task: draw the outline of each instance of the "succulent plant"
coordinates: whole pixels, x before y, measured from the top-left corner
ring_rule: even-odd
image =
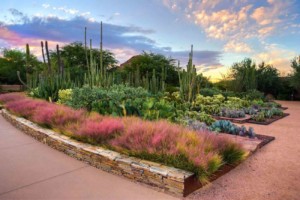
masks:
[[[210,131],[221,132],[236,135],[253,138],[255,137],[255,133],[253,128],[251,127],[247,130],[248,129],[244,126],[242,126],[240,127],[234,124],[229,121],[225,120],[221,120],[214,122],[210,127]]]
[[[238,118],[245,117],[245,113],[244,110],[236,109],[234,109],[222,108],[219,115],[223,117],[234,118]]]
[[[246,114],[253,115],[257,114],[258,110],[259,109],[255,109],[257,108],[253,106],[251,107],[245,108],[243,109],[245,113]]]
[[[266,120],[265,113],[266,112],[259,112],[256,114],[251,116],[251,117],[254,121],[261,122],[265,121]]]
[[[209,127],[203,122],[197,121],[199,120],[192,119],[188,117],[186,117],[184,121],[185,125],[189,128],[193,130],[198,131],[209,130]]]

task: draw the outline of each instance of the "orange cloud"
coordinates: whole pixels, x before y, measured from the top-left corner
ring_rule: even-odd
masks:
[[[121,62],[118,64],[121,64],[126,61],[133,56],[138,54],[141,53],[136,51],[136,50],[128,48],[110,48],[109,50],[113,53],[115,54],[117,60]]]
[[[279,70],[281,74],[286,75],[286,73],[290,72],[292,68],[290,66],[291,63],[290,62],[293,58],[297,56],[297,53],[292,51],[281,49],[280,49],[276,47],[268,47],[271,48],[267,51],[269,52],[263,52],[259,53],[254,56],[255,60],[259,62],[263,61],[267,63],[272,65]]]
[[[237,33],[241,32],[241,29],[245,26],[247,19],[249,9],[253,6],[249,5],[244,7],[243,7],[237,12],[232,11],[228,10],[222,10],[210,13],[209,13],[205,10],[203,10],[195,14],[195,22],[203,27],[208,36],[217,39],[227,39],[232,36],[237,34]]]
[[[243,42],[239,42],[232,40],[233,41],[229,41],[224,47],[224,51],[227,52],[244,53],[248,53],[252,52],[252,51],[251,47],[247,44]]]

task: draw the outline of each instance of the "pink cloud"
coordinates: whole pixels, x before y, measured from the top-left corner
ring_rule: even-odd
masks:
[[[17,33],[8,29],[9,28],[4,27],[0,27],[0,41],[5,41],[6,44],[11,48],[16,48],[20,49],[24,48],[25,50],[25,45],[28,44],[29,44],[31,53],[32,53],[38,57],[41,57],[41,49],[40,42],[44,39],[40,38],[34,38],[24,37]],[[58,44],[61,46],[65,45],[65,43],[51,40],[49,42],[48,40],[49,49],[53,49],[56,48],[56,44]]]

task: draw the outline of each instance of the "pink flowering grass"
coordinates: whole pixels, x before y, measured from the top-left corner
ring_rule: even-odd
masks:
[[[87,118],[81,125],[81,126],[76,134],[77,135],[81,137],[88,137],[101,144],[102,142],[102,144],[109,139],[111,139],[117,135],[115,134],[122,133],[124,129],[124,126],[120,118],[106,117],[98,121],[93,118]]]
[[[24,99],[26,96],[22,93],[7,93],[5,94],[0,94],[0,103],[6,104],[6,103],[17,100]]]
[[[30,119],[36,110],[47,105],[47,102],[40,100],[35,100],[27,98],[22,99],[21,97],[21,99],[12,101],[10,101],[6,104],[6,108],[10,110],[12,112],[19,116]]]
[[[133,155],[143,159],[147,159],[194,172],[198,176],[200,181],[206,182],[211,174],[215,172],[224,164],[234,164],[242,160],[245,154],[243,148],[238,144],[225,137],[206,131],[193,131],[182,126],[174,124],[164,120],[158,121],[146,121],[136,117],[129,117],[117,118],[99,115],[98,113],[88,113],[84,110],[76,110],[69,107],[27,97],[22,94],[15,93],[0,95],[0,101],[4,103],[6,108],[13,113],[31,120],[41,125],[52,128],[59,132],[67,135],[79,140],[95,144],[99,144],[129,155]]]
[[[46,103],[48,104],[36,110],[32,119],[39,124],[49,127],[58,128],[62,130],[63,130],[65,126],[71,123],[75,123],[80,122],[83,120],[85,114],[86,114],[84,110],[75,110],[66,106],[58,105],[51,103]]]
[[[138,118],[132,117],[124,118],[124,123],[126,127],[122,135],[111,142],[111,145],[117,148],[119,147],[134,151],[146,151],[152,153],[176,153],[176,144],[173,139],[177,137],[181,130],[180,126],[175,125],[171,126],[169,122],[165,121],[161,121],[155,122],[145,121]]]

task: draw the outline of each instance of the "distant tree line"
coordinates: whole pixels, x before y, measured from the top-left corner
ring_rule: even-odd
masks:
[[[258,90],[266,95],[270,94],[279,99],[287,99],[296,98],[300,90],[300,55],[291,61],[292,73],[285,77],[281,77],[278,71],[274,66],[264,63],[256,64],[252,59],[248,58],[233,64],[230,69],[230,73],[217,83],[213,83],[201,74],[197,75],[198,84],[200,88],[217,88],[224,91],[243,92]],[[142,86],[154,89],[154,83],[157,91],[163,87],[165,91],[173,92],[179,90],[179,71],[183,70],[178,64],[175,59],[166,57],[160,54],[142,52],[142,54],[132,57],[129,61],[119,66],[117,61],[113,53],[107,50],[103,50],[102,59],[103,64],[108,73],[113,74],[113,81],[117,84],[128,84],[134,86]],[[43,71],[47,66],[42,62],[38,60],[36,56],[30,54],[26,61],[26,53],[13,49],[6,49],[2,52],[3,56],[0,59],[0,84],[20,84],[16,71],[20,71],[21,79],[26,80],[26,73],[38,73]],[[84,77],[88,70],[86,59],[86,50],[83,44],[79,42],[75,42],[64,46],[59,50],[60,56],[57,55],[57,51],[50,51],[51,66],[57,66],[59,57],[65,68],[70,73],[70,78],[79,82],[79,84],[84,84]],[[90,48],[89,51],[93,57],[96,66],[100,66],[100,54],[99,49]],[[53,71],[58,70],[53,67]]]

